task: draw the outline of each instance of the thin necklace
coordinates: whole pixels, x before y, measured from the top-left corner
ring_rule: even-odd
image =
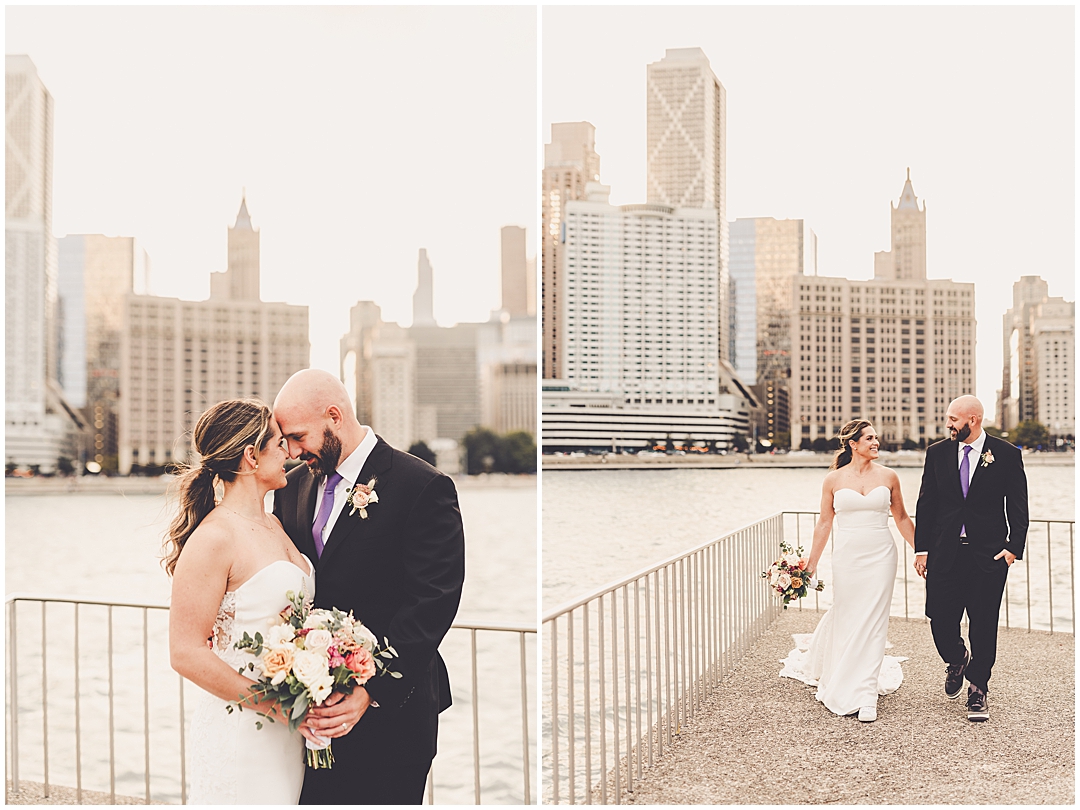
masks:
[[[266,529],[272,529],[272,526],[260,521],[250,518],[227,506],[222,503],[219,505],[244,519],[257,524]]]

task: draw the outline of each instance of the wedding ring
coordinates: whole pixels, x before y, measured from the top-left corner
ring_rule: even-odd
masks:
[[[341,727],[343,730],[347,730],[348,728],[348,724],[343,722]]]

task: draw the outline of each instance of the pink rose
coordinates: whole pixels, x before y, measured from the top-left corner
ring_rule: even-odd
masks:
[[[362,685],[376,675],[376,668],[374,660],[370,652],[366,648],[361,648],[348,654],[345,658],[345,666],[357,675],[355,679],[357,683]]]

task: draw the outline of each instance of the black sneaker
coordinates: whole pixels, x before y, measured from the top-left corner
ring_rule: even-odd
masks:
[[[969,691],[967,703],[968,713],[968,720],[974,722],[981,722],[989,719],[986,693],[973,684],[969,686]]]
[[[964,659],[961,664],[948,664],[945,683],[945,692],[948,699],[955,699],[959,697],[962,691],[964,680],[964,674],[970,661],[970,654],[965,646]]]

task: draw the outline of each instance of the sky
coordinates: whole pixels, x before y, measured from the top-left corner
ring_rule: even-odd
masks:
[[[537,13],[535,7],[84,7],[5,7],[6,54],[28,54],[55,102],[53,234],[93,233],[135,237],[150,255],[152,293],[197,301],[209,296],[209,274],[227,268],[227,228],[234,224],[244,190],[253,223],[261,232],[262,300],[308,305],[313,366],[338,372],[338,341],[348,329],[350,307],[365,299],[381,305],[384,319],[409,325],[419,249],[426,248],[434,270],[434,314],[440,325],[485,320],[500,304],[500,227],[517,224],[528,229],[528,255],[534,255],[537,208]]]
[[[1002,367],[1002,317],[1012,303],[1012,284],[1023,275],[1040,275],[1048,282],[1050,295],[1075,300],[1075,124],[1074,11],[1072,7],[666,7],[557,7],[542,10],[542,122],[544,143],[550,142],[550,123],[583,120],[595,124],[602,182],[611,186],[612,204],[645,202],[647,65],[663,58],[667,48],[701,47],[727,94],[727,217],[802,218],[817,235],[819,275],[871,279],[874,253],[890,248],[890,205],[898,201],[909,166],[914,192],[927,207],[927,276],[975,283],[977,330],[977,392],[991,419]]]

